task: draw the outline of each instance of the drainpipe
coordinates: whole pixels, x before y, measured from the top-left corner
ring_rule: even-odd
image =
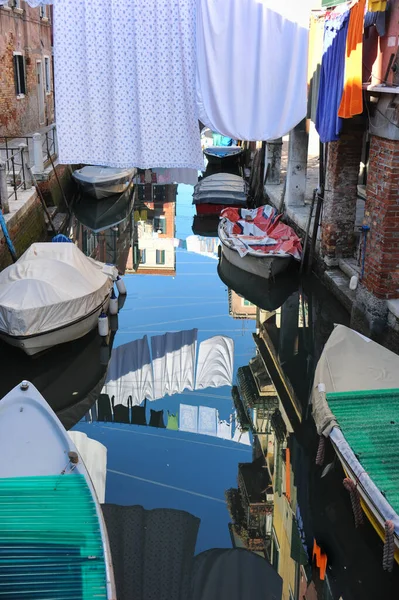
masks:
[[[363,245],[362,260],[362,264],[361,275],[360,280],[363,280],[365,267],[365,259],[366,255],[367,237],[369,230],[370,232],[370,228],[368,225],[364,225],[362,226],[363,238]]]

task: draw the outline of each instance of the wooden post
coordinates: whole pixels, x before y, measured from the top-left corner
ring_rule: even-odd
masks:
[[[7,176],[6,163],[0,160],[0,197],[3,215],[9,213],[8,191],[7,190]]]

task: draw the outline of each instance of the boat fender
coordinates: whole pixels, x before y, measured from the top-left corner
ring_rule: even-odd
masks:
[[[119,293],[123,295],[126,295],[127,293],[124,281],[122,279],[120,276],[118,276],[116,281],[116,285]]]
[[[68,455],[69,459],[72,464],[78,464],[79,460],[79,456],[78,456],[77,452],[71,451],[67,453],[69,454]]]
[[[115,294],[114,289],[113,287],[110,298],[109,309],[109,314],[112,315],[116,315],[118,312],[118,300]]]
[[[107,316],[103,311],[99,316],[98,321],[98,331],[100,335],[100,336],[105,337],[108,335],[109,331],[108,317]]]
[[[356,290],[358,283],[358,277],[355,275],[351,277],[349,285],[350,290]]]

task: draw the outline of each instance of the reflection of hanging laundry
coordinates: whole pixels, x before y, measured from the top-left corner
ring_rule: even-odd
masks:
[[[208,407],[200,406],[198,416],[198,433],[207,435],[217,436],[217,410],[213,408]]]
[[[156,175],[158,184],[172,184],[176,183],[179,184],[196,185],[198,182],[198,172],[196,169],[182,168],[181,169],[177,168],[163,169],[165,168],[156,168],[152,170]]]
[[[112,401],[113,410],[114,418],[114,422],[121,423],[125,423],[129,424],[130,420],[129,407],[121,404],[114,405],[114,398],[113,396]],[[129,395],[128,404],[130,404],[129,400],[129,398],[131,402],[131,398]]]
[[[350,118],[363,112],[362,66],[363,50],[363,31],[365,6],[366,0],[359,0],[351,9],[350,13],[346,45],[345,71],[344,80],[344,87],[338,114],[339,117],[346,118]]]
[[[112,422],[112,414],[111,401],[109,395],[104,393],[101,393],[98,400],[98,421]]]
[[[194,386],[194,373],[197,338],[197,329],[193,329],[156,336],[151,337],[151,344],[153,363],[154,389],[153,396],[147,396],[153,400],[163,398],[166,394],[171,395],[177,393],[182,393],[185,389],[189,390],[193,390]]]
[[[153,387],[151,361],[147,336],[142,338],[125,344],[113,349],[107,375],[106,383],[104,387],[104,392],[109,394],[115,396],[115,405],[122,404],[128,407],[129,397],[133,406],[140,405],[145,398],[151,398],[153,394]]]
[[[154,427],[161,428],[165,428],[164,420],[163,415],[163,410],[157,411],[156,411],[152,409],[150,411],[150,419],[149,426]]]
[[[180,431],[184,431],[188,432],[197,433],[198,431],[198,407],[189,405],[181,404],[180,407],[179,421],[180,423]]]
[[[143,425],[147,425],[146,414],[146,398],[144,401],[144,405],[142,406],[133,406],[131,409],[131,422],[132,424]]]
[[[167,425],[167,429],[173,430],[177,430],[179,429],[178,424],[178,416],[177,414],[169,413],[169,411],[167,412],[168,416]]]
[[[232,429],[231,422],[228,422],[224,420],[218,420],[217,429],[217,436],[220,438],[224,439],[231,440],[232,434]]]
[[[233,373],[234,345],[234,341],[230,338],[223,336],[215,336],[200,343],[199,347],[198,358],[196,381],[195,389],[203,389],[209,387],[231,386]]]
[[[212,258],[218,260],[218,248],[220,244],[219,238],[209,237],[204,237],[196,235],[189,235],[186,240],[186,247],[189,252],[194,252],[198,254]]]
[[[345,55],[346,42],[349,18],[349,11],[345,11],[333,19],[326,20],[325,24],[322,61],[320,77],[320,82],[316,115],[316,121],[315,125],[320,137],[320,141],[324,143],[338,140],[342,127],[342,120],[338,115],[338,109],[341,101],[344,81]]]
[[[317,544],[315,539],[314,541],[312,559],[315,558],[315,560],[317,568],[319,568],[320,572],[320,580],[324,580],[327,566],[327,556],[324,552],[323,553],[321,549]]]

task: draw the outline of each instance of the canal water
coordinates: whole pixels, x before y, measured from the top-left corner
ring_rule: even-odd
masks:
[[[317,439],[309,412],[308,399],[314,368],[335,323],[349,324],[349,316],[315,278],[300,281],[294,271],[266,286],[259,286],[220,258],[214,222],[196,218],[190,185],[136,187],[134,198],[117,207],[77,204],[72,230],[74,240],[87,255],[117,264],[123,275],[128,295],[120,300],[119,315],[111,320],[111,334],[105,342],[94,332],[82,339],[31,360],[10,347],[0,346],[2,373],[0,392],[4,395],[22,379],[30,379],[53,407],[66,428],[83,432],[108,447],[106,502],[122,505],[142,505],[145,509],[172,508],[186,511],[201,519],[196,548],[197,553],[216,547],[248,547],[268,558],[283,578],[283,600],[292,598],[325,599],[395,598],[399,589],[397,571],[387,575],[382,569],[382,544],[367,524],[360,532],[354,528],[350,500],[342,486],[343,470],[328,454],[323,468],[315,466]],[[315,542],[329,556],[326,573],[315,564],[312,557]]]

